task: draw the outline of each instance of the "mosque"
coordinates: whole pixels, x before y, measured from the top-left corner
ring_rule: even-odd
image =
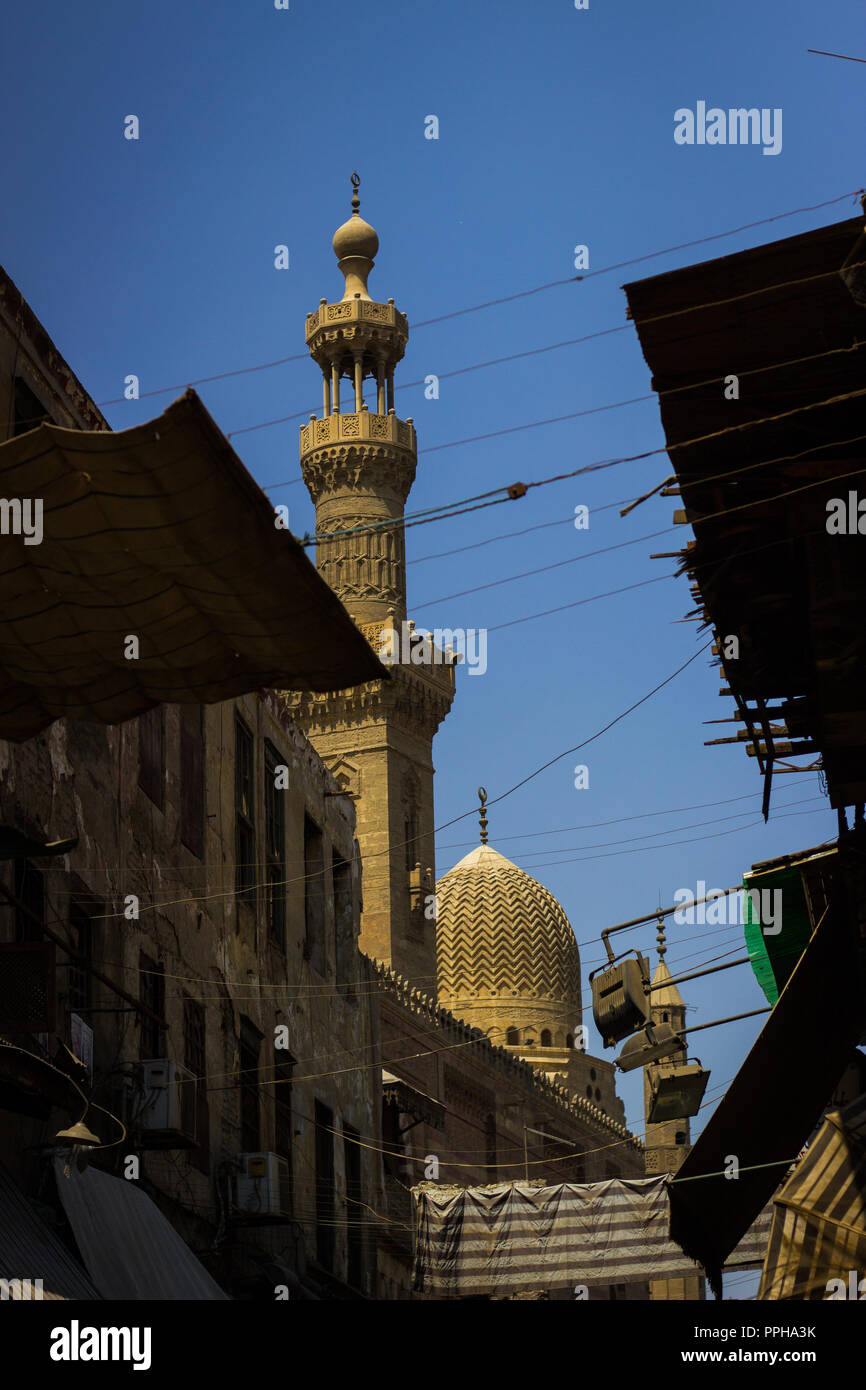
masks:
[[[449,1183],[492,1183],[525,1178],[556,1182],[645,1175],[646,1147],[626,1127],[612,1062],[588,1054],[582,1016],[580,956],[574,932],[561,906],[546,888],[488,844],[485,789],[480,788],[480,845],[435,880],[433,738],[455,699],[455,661],[417,633],[419,650],[390,663],[390,679],[324,695],[295,692],[285,696],[289,709],[355,806],[363,872],[360,946],[381,992],[381,1039],[386,1208],[395,1225],[379,1241],[380,1297],[409,1297],[410,1186],[425,1177]],[[379,247],[378,233],[361,217],[357,175],[353,175],[352,214],[332,238],[345,287],[341,300],[321,303],[306,319],[306,344],[322,374],[323,412],[300,429],[301,472],[316,507],[317,566],[372,645],[381,651],[396,630],[417,638],[406,608],[404,508],[418,465],[413,419],[400,420],[394,406],[394,374],[408,344],[409,321],[393,302],[372,300],[367,285]],[[647,1287],[622,1286],[593,1290],[592,1298],[647,1298]],[[682,1160],[667,1147],[657,1162]]]

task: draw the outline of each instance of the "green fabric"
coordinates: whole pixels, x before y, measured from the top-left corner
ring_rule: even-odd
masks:
[[[769,1004],[775,1005],[784,986],[809,941],[812,928],[800,870],[798,866],[785,866],[759,873],[745,874],[744,935],[753,970]],[[758,920],[749,889],[765,891],[782,890],[781,930],[776,934],[765,934]]]

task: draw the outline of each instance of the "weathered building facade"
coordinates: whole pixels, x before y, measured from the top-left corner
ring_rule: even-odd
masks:
[[[530,1179],[549,1183],[602,1181],[614,1177],[644,1176],[643,1146],[618,1118],[605,1112],[597,1102],[577,1095],[459,1018],[384,965],[375,966],[380,986],[381,1040],[383,1064],[383,1135],[387,1224],[382,1226],[379,1262],[382,1299],[410,1297],[413,1205],[410,1189],[426,1179],[467,1186]],[[645,1299],[644,1284],[592,1287],[590,1299]],[[537,1297],[573,1297],[572,1292],[534,1287],[527,1291]],[[594,1065],[587,1072],[602,1080]]]
[[[402,313],[370,300],[365,283],[378,242],[356,204],[334,242],[347,293],[307,318],[307,342],[323,373],[324,414],[302,430],[302,469],[317,506],[318,567],[374,649],[399,635],[389,677],[324,694],[293,690],[255,692],[212,704],[163,704],[119,725],[60,720],[35,738],[0,745],[0,823],[20,837],[0,871],[0,942],[43,971],[44,1011],[11,1034],[0,1016],[0,1064],[24,1050],[32,1076],[0,1085],[6,1123],[0,1158],[26,1193],[56,1206],[50,1169],[58,1130],[81,1118],[91,1132],[89,1162],[141,1186],[223,1288],[235,1297],[411,1298],[412,1186],[419,1181],[598,1180],[644,1174],[643,1147],[626,1128],[610,1062],[587,1055],[580,1000],[580,962],[571,926],[552,894],[485,843],[435,884],[432,740],[454,697],[456,660],[407,625],[402,515],[417,463],[413,424],[394,415],[392,378],[409,330]],[[16,312],[31,345],[26,368],[16,368],[15,313],[6,313],[4,351],[28,388],[6,404],[10,436],[46,417],[76,428],[108,428],[22,301]],[[91,1100],[83,1115],[62,1116],[38,1080],[48,1059]],[[646,1289],[626,1285],[593,1289],[591,1297],[642,1297]],[[355,411],[340,413],[340,382],[350,377]],[[375,381],[375,413],[363,401],[364,382]]]
[[[0,867],[0,971],[4,976],[0,1014],[0,1159],[27,1194],[53,1205],[51,1158],[68,1120],[43,1088],[51,1060],[90,1101],[85,1124],[103,1147],[91,1148],[90,1162],[140,1184],[226,1290],[239,1297],[371,1297],[376,1287],[375,1243],[368,1235],[369,1209],[379,1206],[379,1155],[361,1143],[378,1133],[379,1083],[369,1066],[350,1064],[376,1055],[376,1007],[357,946],[360,896],[353,807],[273,692],[211,705],[161,705],[119,726],[58,720],[45,733],[20,743],[0,742],[0,823],[17,841]],[[5,396],[0,402],[8,437],[34,427],[41,416],[78,428],[108,428],[12,284],[4,279],[0,341]],[[33,1016],[11,1018],[17,970],[27,985]],[[40,854],[40,848],[64,837],[74,842],[65,854]]]

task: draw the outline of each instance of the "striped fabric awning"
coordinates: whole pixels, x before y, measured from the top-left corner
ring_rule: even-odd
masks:
[[[830,1111],[810,1148],[774,1201],[775,1210],[758,1299],[824,1301],[866,1297],[866,1282],[860,1291],[860,1281],[866,1279],[866,1092],[842,1111]]]
[[[609,1285],[703,1274],[700,1266],[689,1260],[669,1237],[668,1174],[646,1179],[612,1179],[597,1183],[551,1185],[523,1182],[468,1188],[422,1185],[413,1189],[417,1209],[415,1277],[416,1290],[439,1296],[469,1296],[578,1285]],[[771,1214],[763,1213],[731,1256],[727,1268],[762,1264]]]

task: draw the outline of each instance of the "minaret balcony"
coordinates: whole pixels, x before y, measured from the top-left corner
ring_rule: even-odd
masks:
[[[377,443],[401,446],[415,455],[417,447],[416,435],[412,421],[402,421],[393,414],[380,415],[365,410],[357,413],[334,413],[318,418],[314,418],[300,429],[300,453],[302,459],[316,449],[338,444]]]
[[[396,336],[408,341],[409,329],[408,318],[391,303],[385,304],[358,297],[331,304],[322,303],[317,310],[307,315],[305,333],[306,343],[312,352],[347,328],[355,329],[362,325],[374,325],[393,330]]]

